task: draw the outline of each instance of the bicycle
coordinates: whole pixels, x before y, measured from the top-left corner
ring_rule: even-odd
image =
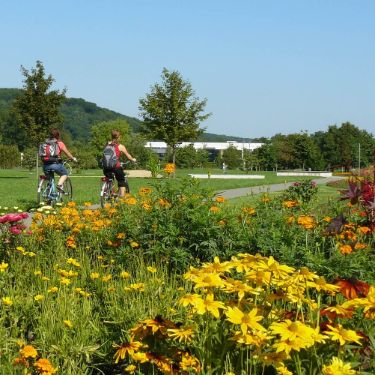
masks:
[[[110,177],[105,176],[101,178],[102,184],[100,194],[100,203],[102,208],[104,208],[106,204],[111,204],[109,205],[115,204],[118,198],[118,194],[115,191],[115,176],[113,172],[112,172],[110,176]],[[125,172],[125,192],[128,193],[130,192],[130,189],[127,178]],[[124,170],[125,165],[129,163],[130,162],[123,162],[122,161],[121,166]]]
[[[63,203],[64,201],[68,201],[72,200],[73,192],[72,184],[69,176],[63,185],[63,192],[59,191],[56,184],[54,176],[55,172],[51,170],[46,169],[46,175],[40,175],[39,180],[37,192],[37,201],[38,205],[43,204],[54,206],[58,203]],[[68,161],[64,161],[63,165],[68,167],[67,169],[69,173],[68,176],[70,175],[71,168],[67,162]]]

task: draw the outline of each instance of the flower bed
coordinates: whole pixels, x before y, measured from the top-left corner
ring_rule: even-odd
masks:
[[[48,207],[35,214],[30,234],[22,228],[23,216],[12,222],[14,216],[1,217],[3,251],[0,256],[0,352],[0,368],[8,374],[23,372],[50,374],[106,373],[111,374],[127,373],[148,374],[155,373],[250,374],[264,373],[297,374],[314,373],[335,374],[374,373],[373,337],[375,333],[374,217],[372,181],[352,183],[342,196],[348,199],[318,208],[313,205],[317,189],[308,181],[294,185],[276,199],[263,194],[255,205],[227,206],[225,199],[201,188],[198,181],[188,179],[178,183],[171,178],[155,182],[154,188],[143,188],[136,194],[127,196],[115,206],[99,210],[78,207],[72,202],[54,212]],[[19,231],[9,230],[15,222]]]

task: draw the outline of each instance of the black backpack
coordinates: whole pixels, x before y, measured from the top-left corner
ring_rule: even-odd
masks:
[[[105,169],[110,169],[115,168],[119,161],[117,154],[116,156],[116,152],[115,145],[111,143],[107,144],[103,151],[102,166]]]
[[[54,139],[47,139],[39,145],[38,155],[39,155],[44,162],[51,162],[49,163],[57,162],[59,159],[60,149],[58,145],[57,139],[53,138]]]

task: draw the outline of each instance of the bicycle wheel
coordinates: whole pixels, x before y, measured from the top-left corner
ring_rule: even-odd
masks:
[[[111,198],[112,186],[112,182],[106,181],[104,182],[103,182],[101,191],[100,196],[100,203],[102,208],[104,208],[107,203],[110,203]]]
[[[63,202],[67,202],[72,200],[73,194],[73,190],[71,181],[69,178],[64,182],[63,187],[64,193],[59,192],[58,201],[62,203]]]
[[[125,191],[126,193],[130,193],[130,189],[128,181],[126,177],[125,178]]]
[[[64,162],[63,164],[68,172],[69,177],[71,175],[72,175],[73,170],[71,166],[68,162]]]
[[[38,205],[43,204],[50,204],[51,202],[50,193],[51,195],[51,186],[50,181],[49,181],[45,179],[40,179],[40,181],[38,185],[37,194],[37,201]]]

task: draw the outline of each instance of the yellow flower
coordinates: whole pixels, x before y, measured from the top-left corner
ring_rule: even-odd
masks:
[[[2,303],[7,306],[11,306],[13,303],[13,302],[10,297],[2,297]]]
[[[118,233],[116,237],[117,239],[121,239],[125,238],[125,233]]]
[[[4,271],[8,268],[9,264],[2,261],[2,263],[0,265],[0,272],[6,272]]]
[[[128,365],[124,370],[124,371],[129,373],[132,374],[134,373],[137,367],[136,366],[131,364],[132,365]]]
[[[26,252],[25,251],[24,247],[20,246],[16,247],[16,250],[22,253]]]
[[[249,313],[245,313],[236,307],[232,308],[228,307],[225,313],[228,319],[227,320],[233,324],[240,325],[242,333],[245,335],[248,329],[263,331],[266,329],[257,322],[262,320],[262,316],[258,316],[257,313],[258,312],[257,308],[253,308]]]
[[[120,274],[120,277],[124,279],[127,279],[131,277],[131,276],[128,272],[124,271],[123,270]]]
[[[277,373],[279,375],[293,375],[293,373],[286,368],[288,367],[284,367],[286,366],[282,364],[282,365],[276,367]]]
[[[114,345],[114,347],[118,349],[114,355],[115,362],[116,364],[121,360],[125,359],[126,354],[132,355],[142,347],[143,345],[141,342],[137,341],[131,341],[128,343],[124,343],[120,345]]]
[[[130,284],[129,288],[132,290],[144,291],[145,285],[144,283],[132,283],[134,284]]]
[[[44,299],[45,297],[43,295],[37,294],[39,295],[34,296],[34,300],[36,301],[40,301]]]
[[[130,356],[135,361],[141,363],[143,363],[148,362],[148,358],[146,353],[142,352],[136,352]]]
[[[330,325],[326,325],[330,329],[324,333],[332,337],[330,339],[339,341],[339,342],[341,346],[345,344],[347,342],[355,342],[359,344],[360,344],[361,336],[357,335],[356,331],[344,329],[341,324],[338,324],[336,328]]]
[[[176,339],[180,342],[190,342],[192,338],[194,331],[192,327],[184,327],[173,329],[168,329],[167,332],[168,332],[168,336]]]
[[[102,280],[103,282],[107,282],[111,280],[112,279],[112,275],[109,274],[107,275],[102,276]]]
[[[221,276],[215,273],[202,273],[194,280],[195,284],[195,288],[219,287],[220,287],[224,286],[224,281],[219,277]]]
[[[351,365],[345,363],[340,359],[336,357],[333,357],[330,365],[324,365],[322,369],[322,374],[325,375],[355,375],[356,373],[351,367]]]
[[[100,275],[98,272],[94,272],[90,274],[90,277],[92,280],[97,279],[101,276]]]
[[[24,358],[36,358],[38,354],[37,350],[31,345],[27,345],[20,349],[20,355]]]
[[[314,345],[316,339],[317,341],[322,339],[322,336],[318,333],[312,328],[298,321],[292,321],[288,319],[283,322],[274,322],[270,327],[271,331],[276,335],[276,334],[280,335],[280,343],[275,344],[275,347],[277,347],[277,351],[285,350],[288,354],[291,349],[297,350],[308,347]]]
[[[58,287],[55,286],[48,289],[49,294],[50,293],[56,293],[58,291]]]
[[[81,267],[80,263],[75,259],[73,258],[69,258],[67,261],[67,263],[77,267]]]
[[[60,279],[60,283],[63,285],[67,285],[71,284],[71,280],[65,277],[63,277]]]
[[[194,371],[195,373],[199,373],[200,371],[200,365],[199,360],[195,357],[187,353],[184,353],[181,360],[180,364],[179,364],[181,369],[184,371],[188,371],[189,372]]]
[[[151,273],[156,273],[157,269],[155,267],[149,266],[148,265],[147,270]]]
[[[66,327],[70,329],[74,328],[73,327],[73,323],[69,320],[63,320],[63,322],[65,326]]]
[[[131,247],[134,248],[138,248],[139,246],[139,244],[137,242],[133,241],[131,241],[130,244]]]

